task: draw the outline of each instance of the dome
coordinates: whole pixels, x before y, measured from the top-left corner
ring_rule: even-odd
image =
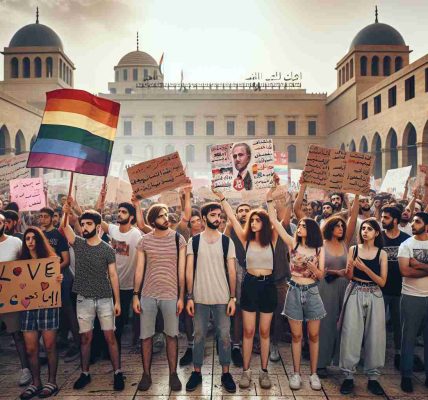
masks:
[[[63,45],[61,40],[59,36],[52,29],[45,25],[39,23],[35,23],[24,26],[15,33],[10,42],[9,47],[58,47],[63,51]]]
[[[138,66],[142,65],[147,66],[153,66],[157,67],[158,65],[154,58],[148,54],[144,52],[138,50],[129,53],[122,57],[119,62],[117,66],[127,66],[132,65],[132,66],[136,65]]]
[[[364,28],[356,35],[351,44],[350,48],[359,45],[398,45],[405,46],[405,42],[402,36],[396,29],[389,25],[382,23],[376,22],[369,25]]]

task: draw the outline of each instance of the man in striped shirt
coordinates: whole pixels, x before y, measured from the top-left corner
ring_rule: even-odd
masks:
[[[168,213],[168,207],[163,204],[154,204],[149,209],[147,215],[148,224],[153,228],[151,232],[143,236],[137,246],[137,262],[134,281],[133,304],[134,311],[140,315],[143,367],[143,375],[138,386],[138,390],[147,391],[150,387],[152,382],[151,377],[151,362],[153,347],[153,337],[155,333],[156,316],[160,308],[164,322],[164,333],[166,337],[168,362],[170,375],[169,382],[172,391],[180,391],[182,386],[176,372],[178,351],[178,317],[184,306],[184,296],[185,274],[186,243],[182,235],[169,228]],[[141,298],[140,300],[140,289],[142,285]]]

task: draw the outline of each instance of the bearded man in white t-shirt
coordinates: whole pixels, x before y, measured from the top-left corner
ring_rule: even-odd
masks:
[[[408,239],[400,245],[398,256],[400,271],[403,278],[402,287],[402,293],[400,306],[401,312],[401,328],[402,332],[401,353],[401,360],[400,364],[402,377],[401,384],[401,389],[405,392],[413,392],[412,376],[414,351],[415,341],[420,328],[424,323],[424,353],[426,377],[425,384],[428,388],[428,325],[427,321],[428,313],[428,213],[423,212],[419,212],[414,215],[411,225],[413,236]]]

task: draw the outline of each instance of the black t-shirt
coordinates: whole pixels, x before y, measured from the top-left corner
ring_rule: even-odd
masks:
[[[399,269],[398,256],[398,251],[400,244],[407,240],[410,236],[405,233],[400,231],[400,233],[398,237],[394,239],[390,239],[383,231],[382,236],[384,243],[383,249],[387,253],[388,259],[388,271],[387,280],[385,285],[382,289],[382,292],[386,295],[397,296],[401,296],[402,282],[402,277]]]
[[[60,233],[58,229],[55,228],[50,231],[44,231],[44,234],[47,239],[52,247],[55,251],[58,256],[61,257],[61,252],[69,250],[67,242],[64,236]]]

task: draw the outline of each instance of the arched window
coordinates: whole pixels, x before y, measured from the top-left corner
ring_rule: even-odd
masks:
[[[30,61],[28,57],[25,57],[23,60],[23,78],[30,78]]]
[[[354,63],[352,58],[350,61],[350,79],[352,79],[354,75]]]
[[[36,57],[34,61],[35,73],[35,77],[37,78],[41,78],[42,76],[42,63],[40,58],[38,57]]]
[[[397,135],[394,129],[392,128],[391,128],[388,134],[386,141],[386,148],[387,152],[385,152],[385,155],[388,156],[386,160],[387,161],[386,165],[387,169],[393,169],[398,168],[398,151],[397,147],[398,143],[397,139]]]
[[[375,134],[372,141],[372,153],[375,157],[374,172],[374,176],[376,179],[382,177],[382,144],[380,136],[377,132]]]
[[[374,76],[378,76],[379,74],[379,57],[375,56],[373,56],[371,62],[371,75]]]
[[[401,56],[399,56],[395,58],[395,72],[399,71],[402,67],[403,65],[403,61]]]
[[[7,150],[9,151],[10,145],[10,139],[9,132],[6,126],[4,124],[0,129],[0,155],[5,155]]]
[[[14,56],[11,60],[11,78],[18,78],[19,76],[19,63],[17,58],[15,57]]]
[[[385,56],[383,60],[383,72],[384,76],[389,76],[391,73],[391,59],[389,56]]]
[[[59,71],[60,79],[64,79],[63,74],[63,63],[62,59],[60,59],[59,64]]]
[[[53,59],[50,57],[49,56],[46,60],[46,76],[47,78],[51,78],[53,75]]]
[[[132,155],[132,146],[130,145],[126,145],[124,148],[124,154],[127,155]]]
[[[292,145],[288,146],[288,161],[292,163],[295,163],[296,161],[296,147],[295,145]]]
[[[171,153],[175,152],[175,148],[174,145],[168,144],[165,149],[165,155],[171,154]]]
[[[368,145],[367,140],[364,135],[361,140],[359,148],[359,152],[366,153],[368,152]]]
[[[345,145],[343,142],[340,147],[341,152],[342,151],[345,151]]]
[[[195,149],[194,145],[187,145],[186,148],[186,162],[194,162],[195,160]]]
[[[63,69],[62,73],[63,75],[63,79],[65,82],[66,78],[66,66],[64,62],[63,65]]]
[[[16,135],[15,138],[15,154],[18,155],[24,152],[25,152],[25,139],[23,134],[21,130],[19,130]]]
[[[349,146],[349,151],[354,152],[356,151],[356,146],[354,140],[352,140]]]
[[[360,75],[362,76],[366,76],[367,74],[367,58],[366,56],[362,56],[360,59]]]
[[[402,165],[412,165],[411,176],[415,176],[417,169],[414,167],[418,165],[417,142],[416,144],[417,139],[417,135],[416,130],[412,123],[408,123],[405,129],[403,137],[403,156]]]
[[[349,63],[347,63],[346,66],[346,73],[345,80],[348,81],[349,79],[349,71],[350,73],[349,68]]]

